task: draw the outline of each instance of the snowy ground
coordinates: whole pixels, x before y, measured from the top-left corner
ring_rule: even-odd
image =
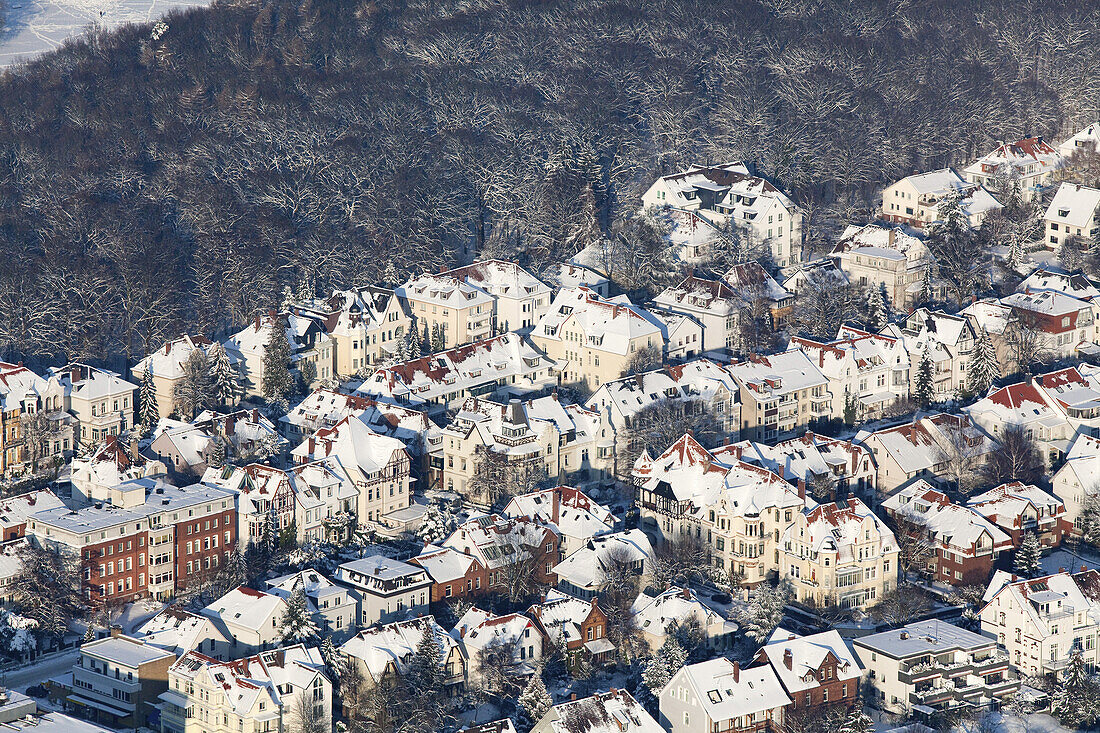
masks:
[[[1083,565],[1089,569],[1100,568],[1100,558],[1090,552],[1074,552],[1067,547],[1061,547],[1042,559],[1042,568],[1044,573],[1049,574],[1057,573],[1061,568],[1071,572],[1078,572]]]
[[[6,25],[0,29],[0,68],[59,47],[64,40],[79,35],[90,25],[97,23],[113,28],[128,23],[139,23],[155,20],[172,9],[210,4],[210,0],[0,0],[6,6]]]

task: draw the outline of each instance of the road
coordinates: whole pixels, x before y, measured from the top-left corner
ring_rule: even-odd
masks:
[[[70,670],[80,654],[78,649],[71,649],[48,656],[35,662],[30,665],[10,670],[0,676],[3,686],[22,692],[28,687],[43,682],[51,677],[60,675]]]

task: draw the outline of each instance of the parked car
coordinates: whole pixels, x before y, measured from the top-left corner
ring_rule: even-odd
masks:
[[[25,692],[26,695],[33,698],[44,698],[48,696],[48,690],[42,685],[34,685],[27,688]]]

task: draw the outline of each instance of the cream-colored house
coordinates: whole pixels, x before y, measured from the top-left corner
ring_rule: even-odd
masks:
[[[871,432],[863,431],[857,433],[854,440],[869,449],[873,456],[877,471],[877,483],[879,491],[885,494],[917,477],[941,476],[945,478],[955,478],[952,467],[965,466],[967,471],[976,471],[995,445],[968,416],[940,413],[915,419],[911,422]]]
[[[603,384],[621,377],[631,358],[641,350],[654,348],[663,356],[665,343],[662,325],[655,317],[630,303],[628,299],[605,299],[588,289],[584,287],[559,291],[546,314],[539,320],[530,336],[535,345],[556,361],[561,384],[583,383],[589,390],[596,390]]]
[[[425,330],[430,338],[434,329],[441,329],[443,333],[442,349],[448,349],[487,338],[492,335],[495,303],[492,295],[460,278],[448,274],[434,275],[425,274],[411,279],[395,289],[395,293],[413,317],[422,337]]]
[[[824,504],[803,510],[796,515],[794,524],[783,533],[780,559],[780,575],[791,580],[798,601],[815,607],[866,608],[874,605],[897,586],[899,545],[890,529],[859,498],[850,498],[843,502]]]
[[[32,468],[33,450],[26,440],[24,420],[39,412],[45,412],[50,433],[42,444],[39,459],[61,460],[70,455],[75,448],[72,417],[65,411],[67,407],[63,398],[63,391],[55,380],[47,380],[23,366],[0,362],[0,476],[10,476]]]
[[[78,435],[73,439],[80,445],[95,444],[111,435],[119,435],[134,424],[136,401],[138,386],[124,379],[117,373],[78,363],[73,363],[50,372],[50,388],[56,395],[63,395],[63,407],[56,408],[57,400],[52,400],[50,409],[62,409],[72,413],[78,421]]]
[[[936,401],[946,400],[968,387],[968,369],[978,337],[978,327],[975,321],[963,316],[923,308],[919,308],[908,315],[901,329],[892,324],[883,330],[883,334],[900,336],[908,353],[911,365],[919,365],[926,348],[933,365],[933,389]],[[915,390],[915,382],[918,371],[915,366],[910,368],[910,387]]]
[[[732,220],[745,235],[753,240],[768,245],[777,266],[786,267],[802,260],[802,231],[804,214],[789,197],[766,179],[752,175],[742,162],[714,166],[699,166],[658,178],[642,196],[643,208],[668,206],[677,209],[691,211],[717,225]]]
[[[483,460],[501,459],[533,482],[539,477],[553,478],[557,483],[572,478],[587,480],[601,476],[607,464],[597,450],[599,419],[597,414],[579,406],[561,404],[555,395],[528,401],[513,400],[507,405],[477,398],[469,398],[442,433],[442,486],[484,504],[491,501],[474,479]]]
[[[335,375],[352,375],[369,366],[378,364],[393,357],[412,325],[412,319],[405,304],[390,289],[368,286],[350,290],[336,291],[327,299],[312,305],[323,317],[327,331],[334,343],[335,352],[334,367]]]
[[[277,313],[273,311],[255,317],[254,322],[222,343],[231,359],[240,364],[245,391],[249,395],[263,395],[264,357],[272,336],[272,330],[276,325],[284,331],[290,347],[292,369],[301,370],[303,361],[311,361],[315,368],[316,378],[309,388],[336,376],[334,359],[336,350],[333,340],[325,330],[323,319],[316,314],[297,309],[291,312]]]
[[[494,332],[514,331],[525,334],[529,332],[550,306],[552,290],[548,285],[514,262],[499,260],[487,260],[451,270],[443,274],[460,280],[488,294],[494,301]]]
[[[1032,201],[1043,193],[1052,182],[1056,171],[1064,165],[1062,155],[1041,137],[1032,137],[1019,140],[1013,143],[1003,143],[965,168],[963,174],[967,181],[990,188],[997,188],[1005,184],[1018,187],[1022,201]]]
[[[1073,183],[1061,183],[1043,217],[1044,239],[1047,249],[1058,250],[1069,238],[1076,238],[1086,250],[1100,231],[1100,190]]]
[[[1051,479],[1053,493],[1064,502],[1066,511],[1065,518],[1072,526],[1072,533],[1079,537],[1084,528],[1085,511],[1089,502],[1100,492],[1100,438],[1085,434],[1080,434],[1075,437],[1063,464],[1054,474]]]
[[[444,686],[451,696],[460,692],[465,682],[466,670],[466,660],[460,650],[460,645],[437,624],[433,616],[429,615],[372,627],[361,631],[343,644],[338,651],[350,662],[357,665],[365,682],[372,686],[392,674],[398,678],[406,673],[419,645],[426,634],[431,634],[441,649],[440,660]]]
[[[923,229],[941,219],[941,206],[949,195],[961,192],[963,197],[960,203],[963,215],[971,227],[977,228],[990,213],[1003,207],[987,190],[977,183],[968,183],[951,168],[946,168],[935,171],[911,175],[886,187],[883,193],[882,212],[884,220]]]
[[[927,270],[932,269],[934,274],[935,261],[922,239],[903,227],[884,227],[874,223],[860,227],[850,225],[843,233],[830,254],[836,261],[851,283],[864,288],[883,286],[888,304],[896,310],[906,310],[919,295]]]
[[[811,422],[816,419],[843,416],[833,414],[834,400],[827,377],[802,350],[795,348],[781,353],[764,356],[751,355],[748,360],[726,367],[740,388],[741,439],[771,441],[787,439],[804,432]]]
[[[317,730],[330,730],[332,725],[332,685],[325,673],[325,663],[318,649],[298,644],[230,662],[220,662],[195,652],[188,652],[168,669],[168,690],[161,695],[161,733],[266,733],[279,731],[302,730],[308,725],[315,725]]]
[[[203,336],[194,336],[184,335],[179,338],[166,342],[163,347],[145,357],[134,366],[131,371],[135,379],[139,380],[143,379],[147,371],[151,371],[153,386],[160,418],[164,418],[176,411],[175,400],[175,388],[184,375],[184,366],[194,351],[199,350],[206,354],[212,342]]]

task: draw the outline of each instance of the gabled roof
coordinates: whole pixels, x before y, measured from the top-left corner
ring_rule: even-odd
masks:
[[[630,354],[629,345],[638,339],[649,337],[657,346],[663,342],[662,329],[653,316],[624,298],[613,300],[605,298],[585,287],[560,290],[553,300],[548,311],[538,320],[532,333],[540,338],[562,340],[562,328],[568,323],[574,324],[582,333],[588,347],[622,355]]]
[[[787,693],[791,695],[818,687],[825,680],[819,680],[815,675],[830,656],[836,665],[836,675],[827,682],[859,679],[862,670],[854,655],[835,629],[808,636],[799,636],[778,627],[772,634],[767,644],[758,651],[754,663],[766,662],[774,670]]]
[[[897,492],[882,502],[882,507],[889,513],[899,515],[921,524],[940,545],[955,548],[964,553],[972,552],[976,543],[984,537],[994,552],[1014,546],[1011,537],[972,508],[952,503],[947,496],[934,489],[925,480],[919,480]]]
[[[187,652],[198,649],[201,644],[208,639],[228,643],[228,639],[217,629],[210,619],[204,616],[188,612],[177,606],[172,606],[165,609],[135,629],[135,635],[144,639],[147,643],[181,656]]]
[[[641,593],[633,602],[631,611],[636,627],[645,633],[659,637],[665,636],[668,629],[674,622],[684,624],[693,620],[698,621],[704,630],[713,625],[721,625],[725,632],[735,632],[738,628],[736,623],[725,619],[701,601],[697,593],[689,588],[671,587],[654,597]]]
[[[535,491],[512,498],[502,512],[505,517],[532,517],[554,526],[560,534],[572,537],[589,538],[608,533],[614,529],[617,520],[609,509],[597,503],[578,489],[566,486]]]
[[[431,634],[441,648],[440,665],[445,665],[450,652],[458,643],[444,629],[437,624],[433,616],[425,616],[417,618],[405,620],[365,629],[340,646],[340,653],[361,661],[373,680],[378,680],[390,668],[403,675],[425,634]]]
[[[1059,187],[1044,215],[1046,222],[1055,222],[1082,229],[1081,237],[1087,240],[1091,239],[1091,230],[1097,210],[1100,205],[1100,189],[1064,182]]]
[[[663,729],[626,690],[613,689],[584,698],[561,703],[553,706],[538,723],[539,727],[549,724],[546,729],[552,733],[663,733]]]
[[[644,573],[650,572],[649,561],[653,554],[653,548],[648,538],[642,530],[636,528],[627,531],[602,535],[589,540],[585,545],[554,566],[553,571],[560,578],[579,588],[595,591],[599,590],[605,580],[607,570],[616,562],[641,563]]]
[[[273,617],[279,617],[285,612],[286,606],[285,600],[277,595],[255,590],[243,585],[220,597],[199,611],[202,615],[222,624],[220,628],[223,632],[235,626],[246,628],[253,631],[258,631],[268,625]]]
[[[724,657],[720,657],[708,661],[684,666],[674,675],[664,689],[670,686],[688,684],[699,704],[711,721],[722,721],[784,707],[792,702],[784,690],[778,676],[769,664],[740,670],[739,664]]]

